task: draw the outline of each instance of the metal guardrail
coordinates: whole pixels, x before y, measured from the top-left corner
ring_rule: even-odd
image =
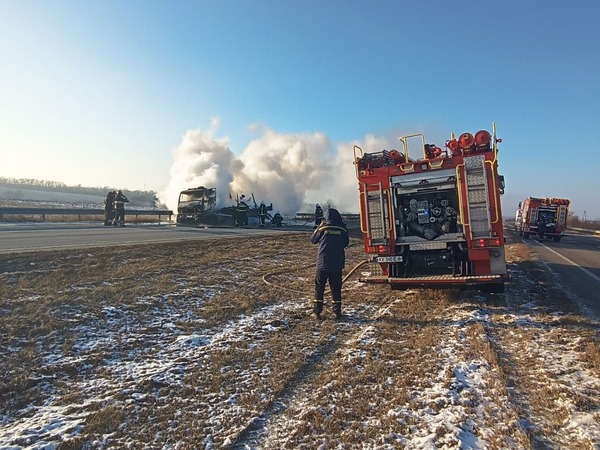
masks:
[[[569,230],[577,231],[581,233],[587,234],[591,234],[600,235],[600,230],[596,230],[580,228],[570,227],[567,230],[567,234]]]
[[[105,212],[104,209],[84,208],[45,208],[23,207],[0,207],[0,220],[4,220],[4,215],[41,215],[44,222],[47,215],[74,215],[78,216],[78,221],[83,216],[95,215],[104,216]],[[169,216],[169,221],[171,221],[171,216],[173,215],[173,211],[169,210],[156,210],[150,209],[146,210],[126,209],[126,216],[158,216],[159,222],[160,222],[162,216]]]
[[[303,220],[307,221],[312,220],[316,217],[314,213],[310,213],[298,212],[297,214],[296,212],[295,220],[303,221]],[[342,213],[340,214],[344,220],[358,220],[360,216],[358,214]]]

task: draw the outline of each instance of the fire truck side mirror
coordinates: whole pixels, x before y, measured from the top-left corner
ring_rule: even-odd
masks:
[[[522,202],[519,202],[518,206],[519,210],[522,206]]]
[[[505,187],[505,180],[503,175],[498,175],[499,180],[500,192],[502,194],[504,193]],[[520,203],[519,206],[520,208]]]

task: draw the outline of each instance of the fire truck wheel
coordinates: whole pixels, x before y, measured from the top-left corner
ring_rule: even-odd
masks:
[[[556,242],[560,242],[561,238],[560,236],[555,236],[554,238],[553,236],[553,241]]]
[[[524,239],[528,239],[530,238],[530,234],[526,232],[523,233],[523,237]]]

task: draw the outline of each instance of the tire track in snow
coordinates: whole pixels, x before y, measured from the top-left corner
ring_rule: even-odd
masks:
[[[513,371],[507,372],[504,368],[516,368],[517,362],[512,352],[508,349],[501,345],[501,338],[497,330],[498,326],[489,322],[488,317],[498,312],[481,308],[478,311],[479,314],[478,321],[482,325],[484,332],[483,336],[491,347],[498,358],[498,370],[502,373],[506,388],[507,398],[510,403],[510,407],[515,411],[519,418],[519,425],[523,430],[525,435],[529,440],[530,448],[535,449],[545,449],[554,447],[552,443],[548,441],[541,431],[541,427],[533,416],[530,406],[526,401],[528,397],[519,387],[521,384],[519,375]]]
[[[338,349],[346,348],[356,342],[360,342],[366,334],[374,330],[374,325],[369,325],[362,329],[361,324],[376,322],[379,318],[387,313],[392,306],[406,298],[402,296],[392,300],[386,305],[378,309],[370,319],[343,321],[338,323],[343,326],[355,322],[359,329],[352,335],[340,344],[336,335],[332,335],[325,344],[315,349],[276,395],[260,416],[251,421],[245,429],[240,432],[235,440],[228,448],[235,450],[260,448],[261,441],[265,438],[266,429],[269,423],[276,417],[282,414],[288,407],[289,403],[306,389],[311,380],[318,372],[318,365],[325,361],[328,356],[334,354]],[[338,332],[340,327],[336,327]]]
[[[511,308],[509,320],[489,320],[489,317],[506,311],[481,308],[476,313],[485,333],[484,337],[498,357],[498,365],[503,374],[510,403],[519,417],[519,423],[529,440],[530,449],[565,448],[578,442],[583,446],[589,436],[600,437],[600,430],[596,424],[588,423],[587,436],[577,435],[578,422],[585,419],[586,411],[580,411],[578,406],[573,402],[573,398],[584,398],[595,404],[600,404],[600,396],[597,391],[592,393],[585,389],[581,393],[577,382],[566,380],[572,371],[587,380],[585,385],[589,386],[594,375],[580,365],[579,356],[573,349],[576,345],[577,333],[570,339],[566,338],[564,343],[552,342],[552,334],[554,330],[562,336],[569,330],[563,328],[554,316],[549,316],[547,321],[537,313],[527,310]],[[533,404],[530,400],[535,397],[534,390],[539,390],[545,386],[553,386],[560,390],[559,400],[562,412],[568,414],[562,422],[560,429],[555,429],[551,421],[559,412],[555,410],[549,411],[542,405]],[[526,335],[525,337],[514,337],[516,331]],[[543,396],[544,392],[540,391],[536,395]],[[556,349],[548,352],[548,346]]]

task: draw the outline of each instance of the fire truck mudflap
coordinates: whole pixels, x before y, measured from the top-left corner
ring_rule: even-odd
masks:
[[[504,190],[504,179],[498,173],[498,142],[493,125],[493,135],[483,129],[476,134],[464,133],[457,139],[452,135],[444,150],[432,144],[427,144],[422,133],[401,137],[402,150],[385,150],[373,153],[364,153],[360,147],[354,146],[354,158],[360,194],[360,219],[366,252],[380,268],[380,273],[360,278],[363,282],[386,283],[396,288],[422,287],[474,286],[492,291],[503,291],[507,276],[500,197]],[[410,154],[416,140],[419,156],[413,160]]]

